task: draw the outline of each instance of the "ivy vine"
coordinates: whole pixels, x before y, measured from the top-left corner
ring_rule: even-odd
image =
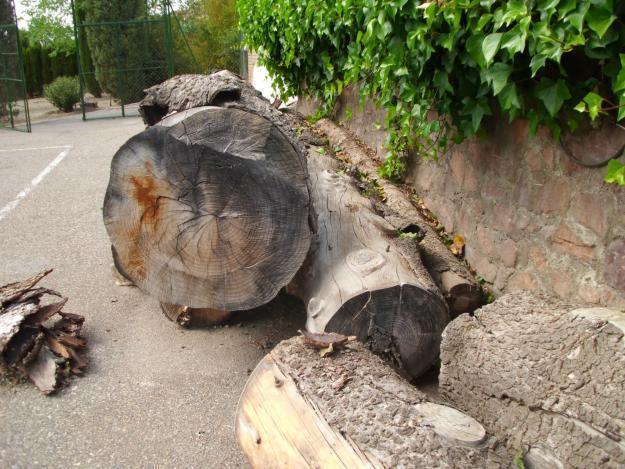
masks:
[[[498,113],[511,120],[520,116],[528,119],[532,133],[541,125],[546,125],[557,140],[563,128],[575,129],[583,118],[597,119],[602,115],[619,122],[625,118],[625,12],[625,2],[610,0],[439,0],[435,1],[401,0],[238,0],[238,6],[242,30],[248,43],[271,73],[280,92],[286,96],[303,95],[314,97],[322,102],[321,112],[329,113],[346,85],[360,84],[362,98],[373,96],[386,112],[386,128],[389,132],[388,153],[382,172],[388,178],[399,178],[404,170],[406,153],[411,150],[422,156],[435,157],[445,150],[451,140],[458,142],[481,132],[483,117]],[[622,177],[612,177],[614,182],[624,181]]]

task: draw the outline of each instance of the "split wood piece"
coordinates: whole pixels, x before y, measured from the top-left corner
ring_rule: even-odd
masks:
[[[436,231],[430,226],[421,213],[410,201],[407,195],[398,186],[378,176],[379,164],[349,132],[328,119],[322,119],[316,123],[315,127],[327,136],[332,147],[339,147],[353,165],[367,177],[376,181],[384,191],[386,204],[390,211],[384,216],[396,229],[403,230],[414,224],[425,231],[425,235],[420,244],[424,264],[447,299],[452,317],[467,312],[471,312],[483,304],[483,297],[481,288],[464,263],[460,260],[444,245]]]
[[[161,302],[160,307],[164,314],[172,321],[183,327],[187,327],[191,328],[212,326],[222,324],[230,318],[232,312],[218,310],[207,308],[190,308],[186,306],[173,305]]]
[[[572,467],[625,467],[625,401],[622,394],[625,381],[625,313],[601,308],[575,309],[569,305],[524,293],[505,296],[477,311],[474,317],[463,315],[452,322],[445,331],[441,351],[442,365],[439,382],[443,395],[459,408],[476,418],[510,449],[529,448],[526,459],[537,467],[553,468]]]
[[[395,244],[395,229],[373,211],[369,200],[360,194],[349,177],[336,172],[338,162],[311,149],[308,161],[314,207],[316,211],[318,228],[305,263],[288,288],[289,292],[302,299],[307,307],[307,329],[311,332],[335,332],[356,337],[377,353],[383,354],[398,364],[412,377],[417,377],[428,369],[438,357],[441,333],[449,320],[447,305],[418,258],[412,268]]]
[[[47,394],[55,391],[65,379],[74,374],[80,374],[88,364],[81,351],[87,344],[80,334],[84,317],[63,312],[62,309],[67,301],[67,297],[56,303],[42,304],[42,298],[47,295],[61,297],[58,293],[45,288],[35,288],[36,284],[52,270],[48,270],[22,281],[9,284],[0,288],[0,378],[12,380],[27,377],[43,392]],[[57,315],[61,316],[51,327],[47,322]]]
[[[116,255],[115,262],[123,276],[132,280],[137,286],[163,303],[228,311],[252,309],[269,301],[290,281],[302,264],[310,245],[309,200],[306,169],[294,148],[277,127],[260,116],[237,109],[206,108],[179,121],[152,127],[132,138],[116,153],[111,166],[111,175],[104,203],[104,221]]]
[[[249,378],[239,402],[236,421],[237,439],[253,468],[386,468],[445,467],[503,467],[513,459],[484,429],[476,420],[452,408],[429,402],[425,395],[402,379],[388,366],[358,343],[351,343],[347,348],[327,358],[321,358],[314,349],[305,345],[300,336],[279,343],[259,364]]]

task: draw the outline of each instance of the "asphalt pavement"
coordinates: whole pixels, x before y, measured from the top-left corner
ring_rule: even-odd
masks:
[[[138,117],[82,121],[78,115],[33,125],[33,132],[29,134],[0,129],[0,285],[17,280],[51,267],[55,271],[41,283],[70,297],[64,310],[86,315],[84,333],[88,341],[90,365],[87,373],[54,396],[44,396],[30,384],[0,385],[0,467],[83,467],[210,468],[247,467],[233,434],[236,403],[251,370],[278,340],[294,335],[304,322],[303,305],[285,294],[259,310],[239,314],[225,327],[184,330],[163,317],[157,302],[132,287],[117,286],[111,274],[110,246],[102,220],[101,210],[112,156],[120,145],[145,127]]]

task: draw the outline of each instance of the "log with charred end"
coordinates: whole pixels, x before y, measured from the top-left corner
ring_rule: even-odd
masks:
[[[317,232],[304,265],[288,288],[289,292],[302,299],[307,306],[307,329],[311,332],[334,332],[356,337],[376,352],[387,356],[397,362],[412,377],[417,377],[429,368],[438,356],[441,333],[449,320],[447,305],[418,258],[413,260],[413,269],[395,242],[396,235],[393,227],[373,211],[369,200],[360,194],[349,177],[336,172],[337,161],[311,150],[308,161],[313,202],[317,216]]]
[[[188,327],[192,328],[212,326],[222,324],[230,318],[233,312],[217,310],[209,308],[190,308],[186,306],[173,305],[161,302],[160,307],[164,314],[172,321],[183,327]]]
[[[120,271],[140,288],[164,303],[229,311],[250,309],[268,302],[290,281],[303,262],[310,244],[309,201],[306,168],[288,139],[269,121],[257,115],[236,109],[206,108],[174,123],[155,126],[130,139],[116,154],[112,163],[110,180],[104,203],[104,221],[116,254],[116,263]]]
[[[441,351],[442,364],[439,382],[444,396],[459,408],[476,418],[510,449],[529,448],[526,458],[530,464],[543,461],[533,467],[623,467],[625,463],[625,401],[622,394],[625,381],[625,314],[603,308],[575,309],[569,305],[524,293],[505,296],[477,311],[474,317],[465,314],[453,321],[445,331]]]
[[[339,147],[350,163],[369,178],[376,180],[384,192],[388,213],[383,215],[399,230],[409,229],[414,223],[426,233],[420,242],[424,264],[447,299],[452,317],[467,312],[471,312],[483,304],[483,297],[481,288],[464,263],[459,259],[444,245],[439,236],[409,199],[408,195],[401,189],[378,175],[379,165],[374,156],[346,130],[327,119],[321,119],[314,127],[326,134],[332,147]]]
[[[425,395],[402,379],[386,364],[355,341],[329,358],[320,358],[318,353],[304,343],[300,336],[279,343],[258,365],[248,380],[239,402],[236,421],[237,439],[253,468],[284,467],[382,468],[447,467],[503,467],[511,462],[512,456],[504,451],[476,420],[452,408],[430,402]]]

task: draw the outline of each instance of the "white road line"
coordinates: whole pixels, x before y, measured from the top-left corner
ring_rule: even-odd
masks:
[[[67,148],[71,148],[71,146],[67,145],[62,145],[60,146],[54,146],[38,147],[24,148],[4,149],[0,149],[0,152],[9,152],[26,151],[41,150],[52,149]]]
[[[21,191],[17,195],[13,200],[0,209],[0,220],[6,217],[12,210],[16,208],[23,199],[51,172],[69,153],[72,147],[70,146],[64,146],[65,150],[62,152],[43,169],[38,175],[34,177],[28,185]]]

